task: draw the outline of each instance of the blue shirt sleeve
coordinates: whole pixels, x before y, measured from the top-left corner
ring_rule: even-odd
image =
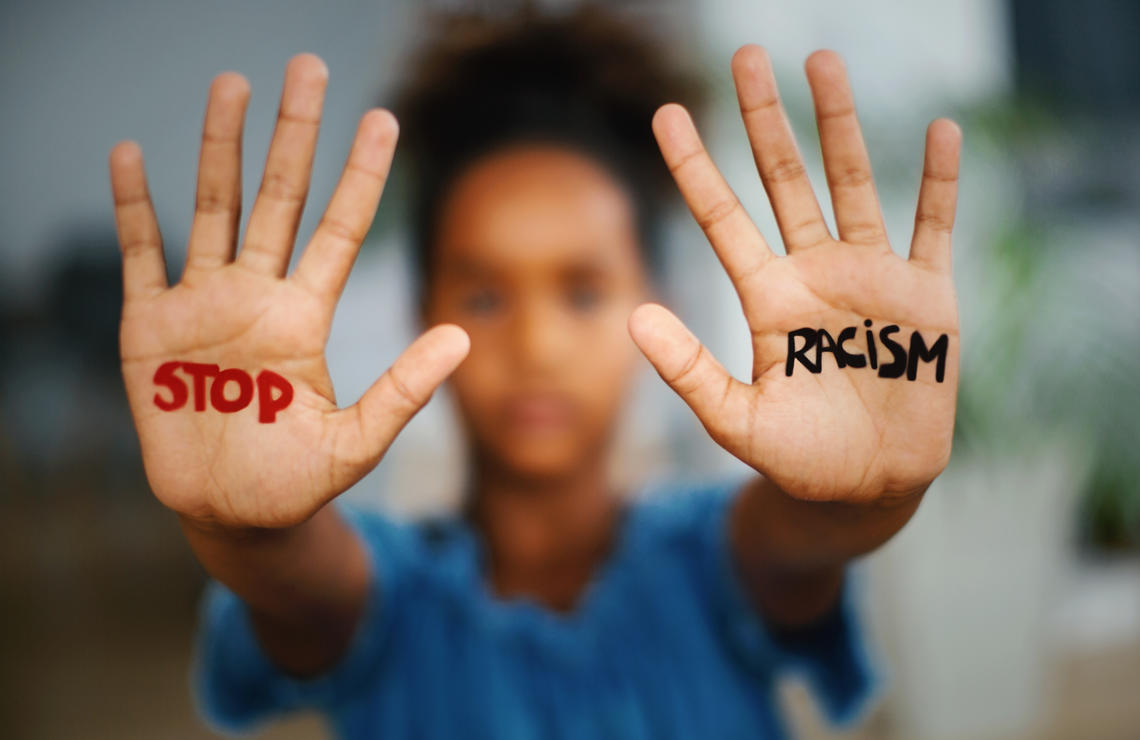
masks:
[[[751,603],[733,560],[728,537],[730,504],[741,491],[747,477],[733,476],[686,491],[677,501],[678,511],[693,537],[693,564],[715,620],[733,651],[759,674],[792,674],[804,678],[828,720],[834,725],[846,725],[859,719],[873,704],[881,687],[881,677],[869,651],[857,610],[858,588],[850,570],[846,576],[841,597],[835,609],[817,623],[788,635],[776,635]]]
[[[366,547],[372,569],[369,590],[361,619],[346,652],[332,668],[317,676],[298,678],[281,671],[265,654],[256,637],[247,605],[224,585],[211,579],[202,599],[191,674],[192,693],[199,714],[219,732],[245,732],[272,717],[300,708],[328,708],[351,697],[365,685],[382,660],[394,617],[414,546],[405,525],[342,504],[338,509]]]

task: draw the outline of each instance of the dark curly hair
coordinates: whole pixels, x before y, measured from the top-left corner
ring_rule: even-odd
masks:
[[[659,221],[676,190],[650,128],[655,109],[667,102],[681,102],[697,117],[704,103],[704,87],[695,73],[676,64],[677,51],[626,19],[591,3],[556,15],[541,13],[528,4],[507,17],[452,13],[428,16],[433,33],[410,59],[410,67],[391,107],[402,126],[398,154],[410,195],[415,270],[421,299],[434,263],[435,225],[450,182],[478,155],[526,140],[559,143],[592,155],[625,185],[635,206],[642,248],[652,273],[660,269]]]

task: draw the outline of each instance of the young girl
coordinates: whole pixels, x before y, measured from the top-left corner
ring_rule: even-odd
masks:
[[[445,28],[422,57],[397,104],[414,166],[413,210],[424,332],[352,407],[338,408],[323,354],[335,305],[378,204],[396,144],[397,119],[382,108],[364,114],[336,193],[292,273],[286,273],[309,178],[328,70],[311,54],[290,61],[264,177],[239,252],[240,138],[250,88],[239,74],[221,74],[211,87],[204,125],[195,215],[181,281],[170,287],[138,146],[124,141],[110,152],[111,179],[123,256],[122,368],[149,481],[158,499],[177,513],[188,542],[210,576],[194,676],[198,705],[216,727],[237,730],[301,706],[321,709],[342,738],[780,737],[773,681],[788,669],[805,674],[832,720],[852,718],[874,686],[847,595],[845,564],[885,542],[906,523],[950,454],[960,346],[949,256],[961,132],[945,118],[930,125],[910,258],[897,257],[888,243],[844,67],[836,53],[818,50],[806,62],[838,232],[831,235],[806,175],[763,47],[745,45],[731,60],[742,117],[788,255],[775,255],[712,163],[685,108],[668,101],[684,89],[657,50],[619,22],[588,12]],[[691,408],[714,440],[761,475],[688,484],[652,497],[620,496],[605,476],[615,425],[639,361],[638,349]],[[749,383],[732,378],[670,312],[652,301],[653,227],[661,206],[653,167],[671,175],[735,286],[751,330],[754,364]],[[448,377],[471,454],[463,512],[404,522],[329,503],[377,464],[398,432]]]

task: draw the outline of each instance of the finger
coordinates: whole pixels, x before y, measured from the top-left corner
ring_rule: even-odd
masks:
[[[949,272],[951,267],[951,232],[955,216],[962,132],[957,124],[949,119],[941,118],[932,122],[927,129],[923,172],[916,213],[915,229],[910,250],[910,261],[944,272]]]
[[[344,170],[328,207],[309,244],[302,254],[292,277],[313,293],[327,300],[332,307],[341,294],[359,249],[371,225],[389,172],[398,132],[396,118],[386,110],[378,109],[369,112],[362,118]]]
[[[214,269],[231,261],[235,252],[241,205],[241,148],[242,130],[251,89],[245,78],[235,72],[227,72],[216,77],[211,85],[203,127],[194,218],[191,229],[186,258],[188,268]]]
[[[141,149],[134,141],[125,141],[113,146],[109,158],[109,167],[116,225],[123,262],[123,285],[125,302],[154,296],[166,289],[168,285],[160,232],[149,193]]]
[[[629,317],[629,331],[634,341],[662,378],[689,406],[715,441],[723,445],[730,441],[744,438],[748,404],[748,386],[732,377],[725,369],[675,315],[659,304],[647,303],[638,307]]]
[[[692,214],[706,235],[738,292],[742,292],[748,279],[774,256],[757,228],[711,159],[701,141],[689,114],[681,105],[667,103],[657,111],[652,121],[652,127],[663,156]]]
[[[431,328],[414,341],[367,391],[355,405],[335,412],[336,439],[340,440],[341,450],[348,458],[368,466],[375,465],[404,426],[427,402],[436,389],[467,355],[470,345],[469,337],[463,329],[453,324],[442,324]]]
[[[830,234],[813,191],[789,122],[779,96],[769,57],[762,47],[751,44],[740,48],[732,57],[732,68],[741,112],[759,172],[773,209],[787,252],[810,247],[830,239]]]
[[[867,244],[889,249],[880,205],[875,189],[870,161],[862,135],[847,74],[841,57],[832,50],[819,50],[808,57],[805,68],[812,94],[828,186],[831,194],[839,239],[855,244]]]
[[[237,259],[251,269],[270,275],[283,276],[287,268],[309,185],[328,71],[322,60],[311,54],[300,54],[291,59],[287,67],[277,121],[260,189],[251,212],[244,243]]]

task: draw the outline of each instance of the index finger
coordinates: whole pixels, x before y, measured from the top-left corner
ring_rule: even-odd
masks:
[[[664,159],[694,217],[708,238],[739,294],[749,277],[775,256],[708,154],[687,111],[678,104],[668,104],[661,107],[654,116],[652,126]]]
[[[362,118],[344,170],[328,206],[309,243],[302,254],[291,278],[299,282],[308,290],[326,300],[330,306],[336,302],[342,292],[360,247],[372,223],[388,174],[398,134],[398,125],[394,116],[384,109],[373,109]]]

